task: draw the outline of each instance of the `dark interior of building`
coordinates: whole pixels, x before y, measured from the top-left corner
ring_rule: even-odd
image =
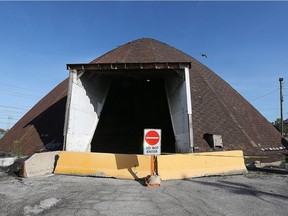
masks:
[[[145,128],[160,129],[162,134],[161,143],[162,152],[173,153],[175,152],[175,140],[168,105],[163,78],[146,79],[142,78],[116,78],[112,80],[111,87],[108,93],[91,145],[91,152],[121,153],[138,154],[143,154],[143,134]]]

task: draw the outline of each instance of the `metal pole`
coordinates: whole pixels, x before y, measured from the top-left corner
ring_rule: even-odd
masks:
[[[13,117],[9,115],[8,117],[7,126],[7,130],[10,130],[10,125],[13,118]]]
[[[282,137],[283,135],[283,99],[282,88],[282,84],[283,78],[279,78],[280,86],[280,130]]]
[[[189,139],[190,146],[191,152],[191,153],[195,152],[194,149],[195,148],[194,143],[193,127],[192,122],[192,105],[191,92],[190,81],[189,68],[186,67],[184,70],[185,76],[186,94],[187,103],[188,121]]]

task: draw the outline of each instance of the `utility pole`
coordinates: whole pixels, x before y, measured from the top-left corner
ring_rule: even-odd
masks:
[[[282,84],[283,78],[279,78],[280,86],[280,126],[281,136],[283,136],[283,99],[282,88]]]
[[[10,128],[10,124],[13,118],[13,117],[9,115],[8,117],[7,126],[7,132]]]

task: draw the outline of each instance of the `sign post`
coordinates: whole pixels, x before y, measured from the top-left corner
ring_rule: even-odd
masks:
[[[157,155],[161,155],[161,129],[144,129],[144,143],[143,154],[146,155],[151,155],[151,175],[146,176],[146,185],[149,187],[159,187],[161,182],[160,178],[157,174]]]

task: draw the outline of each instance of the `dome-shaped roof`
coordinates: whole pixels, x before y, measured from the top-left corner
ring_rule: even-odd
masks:
[[[168,63],[183,62],[191,62],[192,57],[177,49],[157,40],[149,38],[142,38],[125,44],[101,56],[90,62],[90,63],[94,64],[121,63],[163,63],[170,62]]]
[[[246,100],[234,89],[220,77],[204,65],[192,57],[177,49],[159,41],[147,38],[143,38],[125,44],[99,57],[92,61],[87,65],[95,66],[91,64],[112,64],[117,63],[121,64],[132,63],[178,63],[184,62],[191,63],[190,74],[190,82],[191,88],[193,133],[195,146],[197,146],[201,152],[209,150],[207,143],[202,137],[206,134],[217,134],[222,135],[225,150],[232,150],[239,149],[244,150],[244,154],[255,155],[271,154],[264,149],[276,149],[288,143],[270,123]],[[50,131],[60,137],[63,133],[63,126],[65,115],[66,98],[68,85],[68,80],[65,80],[35,105],[0,141],[0,150],[5,151],[11,151],[13,140],[22,140],[24,147],[23,154],[31,154],[37,150],[44,147],[45,140],[45,131]]]

